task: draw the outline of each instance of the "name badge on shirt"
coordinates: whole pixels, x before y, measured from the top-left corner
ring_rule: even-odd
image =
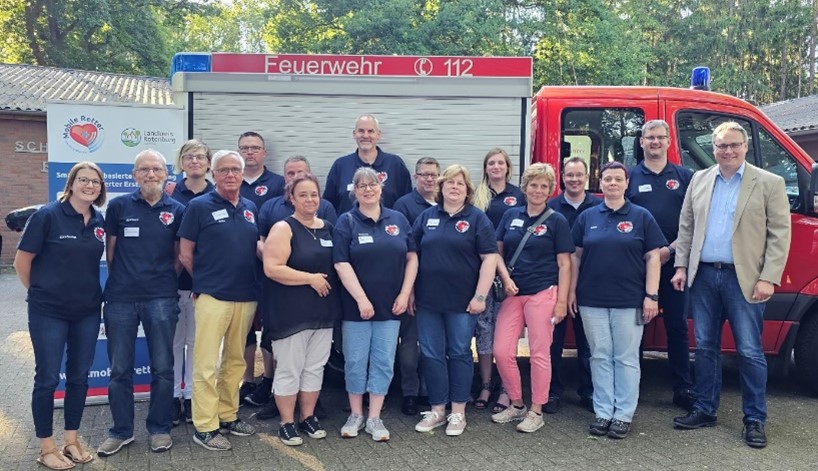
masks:
[[[354,185],[353,183],[349,183],[347,186],[347,190],[348,192],[352,192],[354,189]]]
[[[332,240],[319,239],[322,247],[333,247],[333,243]]]
[[[124,230],[124,237],[139,237],[140,232],[140,228],[138,227],[125,227]]]
[[[512,220],[510,227],[523,227],[524,221],[521,219],[516,219]]]
[[[640,193],[643,192],[652,192],[652,188],[651,184],[643,184],[638,186],[638,190]]]
[[[359,235],[358,238],[358,243],[361,244],[369,244],[374,243],[374,239],[373,239],[372,235],[368,235],[364,234],[365,235]]]
[[[435,227],[439,226],[440,220],[437,218],[431,218],[427,220],[427,227]]]
[[[221,209],[216,211],[212,212],[212,217],[217,221],[228,218],[229,216],[226,209]]]

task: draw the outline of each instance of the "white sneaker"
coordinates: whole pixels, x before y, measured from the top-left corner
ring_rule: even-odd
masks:
[[[532,433],[538,430],[544,426],[544,422],[542,414],[538,414],[532,411],[529,411],[524,419],[516,428],[518,432],[528,433]]]
[[[388,441],[390,438],[390,434],[384,425],[379,416],[374,418],[368,418],[366,422],[365,431],[371,435],[373,440],[379,442]]]
[[[365,421],[363,416],[354,413],[350,415],[341,429],[341,436],[344,438],[352,438],[357,437],[360,430],[364,428]]]
[[[523,406],[521,409],[511,405],[505,409],[500,412],[496,413],[491,416],[492,421],[496,423],[506,423],[517,420],[523,420],[526,416],[528,410],[526,406]]]
[[[451,436],[458,436],[462,434],[465,429],[467,424],[465,419],[465,415],[461,413],[450,413],[447,418],[448,424],[446,430],[446,435]]]
[[[421,412],[422,416],[422,420],[415,426],[415,430],[419,432],[429,432],[436,428],[441,426],[446,423],[446,418],[433,411],[424,411],[426,412]]]

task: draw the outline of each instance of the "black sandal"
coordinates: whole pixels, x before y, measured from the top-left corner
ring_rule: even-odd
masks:
[[[492,413],[496,414],[501,412],[507,409],[510,405],[511,401],[507,393],[501,383],[498,388],[498,400],[493,404],[492,409]],[[509,404],[503,404],[499,402],[500,397],[504,394],[508,397]]]
[[[492,388],[492,384],[489,380],[489,382],[482,383],[480,393],[481,395],[483,391],[489,391],[489,396],[486,400],[480,399],[476,399],[473,403],[474,408],[478,410],[483,410],[487,408],[491,397]]]

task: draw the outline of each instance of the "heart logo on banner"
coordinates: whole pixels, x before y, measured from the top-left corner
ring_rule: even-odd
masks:
[[[70,129],[69,134],[72,139],[79,144],[87,148],[91,148],[93,143],[96,141],[99,133],[96,125],[89,123],[84,124],[74,124]]]

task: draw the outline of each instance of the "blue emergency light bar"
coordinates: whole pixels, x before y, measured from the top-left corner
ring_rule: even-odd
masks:
[[[703,90],[707,91],[710,90],[710,85],[711,77],[709,68],[704,66],[701,66],[694,68],[691,74],[691,89],[698,90]]]
[[[210,53],[194,52],[182,52],[174,55],[171,66],[170,78],[171,80],[176,72],[210,72],[211,70],[212,57]]]

